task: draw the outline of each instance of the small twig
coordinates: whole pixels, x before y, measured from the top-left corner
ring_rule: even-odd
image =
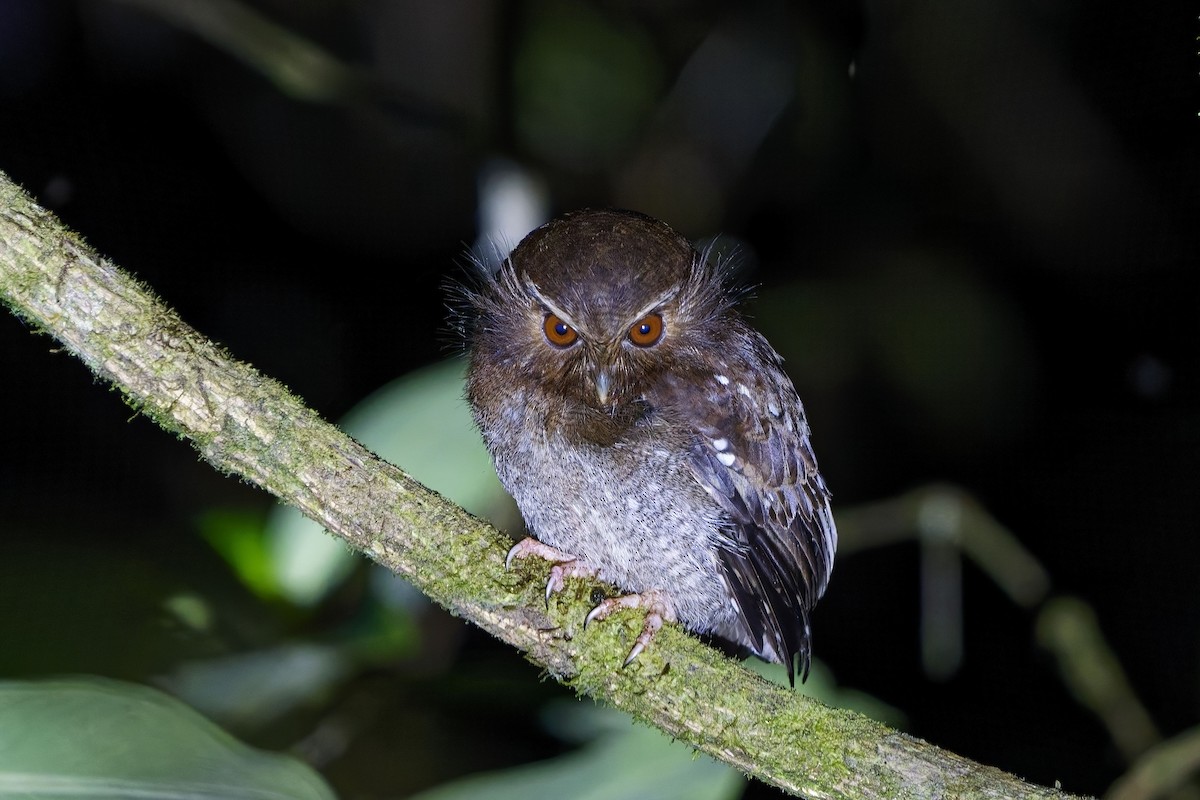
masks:
[[[1017,605],[1032,610],[1047,598],[1050,585],[1049,575],[1039,561],[1021,545],[1018,539],[965,492],[951,485],[933,485],[919,488],[891,499],[861,506],[838,515],[839,555],[914,539],[918,531],[929,527],[932,518],[942,519],[950,511],[954,517],[952,538],[966,557],[987,574]]]
[[[1057,658],[1066,684],[1079,702],[1094,713],[1106,725],[1113,740],[1127,761],[1131,762],[1144,752],[1161,741],[1161,735],[1133,690],[1118,660],[1106,643],[1093,610],[1079,599],[1068,597],[1059,597],[1046,604],[1039,615],[1037,630],[1039,642]]]
[[[1196,797],[1198,793],[1194,787],[1184,786],[1188,780],[1194,780],[1200,773],[1200,727],[1194,727],[1148,750],[1128,773],[1116,781],[1105,795],[1103,800],[1149,800],[1162,797]]]

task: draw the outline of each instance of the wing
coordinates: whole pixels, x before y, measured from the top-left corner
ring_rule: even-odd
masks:
[[[748,330],[745,343],[751,357],[740,363],[720,365],[722,370],[700,380],[707,397],[677,409],[688,417],[697,434],[690,451],[693,473],[729,518],[728,540],[720,545],[720,557],[738,614],[734,630],[724,635],[768,660],[785,663],[793,685],[797,658],[802,679],[807,678],[810,656],[809,613],[825,590],[832,569],[837,537],[829,503],[830,494],[817,467],[804,410],[791,382],[782,369],[780,358],[761,336]]]

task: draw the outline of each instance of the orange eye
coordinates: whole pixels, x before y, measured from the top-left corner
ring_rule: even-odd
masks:
[[[635,345],[642,347],[649,347],[655,345],[661,338],[664,332],[664,323],[661,315],[653,313],[646,316],[629,328],[628,338]]]
[[[578,337],[577,331],[553,313],[548,313],[545,318],[543,325],[543,332],[549,343],[556,347],[565,348],[575,343]]]

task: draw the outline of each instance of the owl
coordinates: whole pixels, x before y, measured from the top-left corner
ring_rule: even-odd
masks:
[[[584,626],[621,608],[643,608],[646,622],[625,663],[632,662],[667,620],[787,668],[789,680],[807,677],[810,657],[810,613],[829,581],[837,542],[828,489],[818,469],[802,404],[774,349],[734,309],[740,294],[729,286],[725,267],[710,262],[667,225],[644,215],[624,210],[580,210],[533,230],[495,272],[466,290],[467,400],[504,488],[514,497],[531,535],[510,550],[508,561],[534,555],[550,562],[546,599],[573,576],[595,576],[628,594],[605,599],[588,614]]]

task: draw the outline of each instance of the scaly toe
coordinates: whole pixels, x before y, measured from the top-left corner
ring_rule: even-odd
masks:
[[[564,588],[565,579],[573,577],[596,577],[598,573],[596,569],[581,562],[574,556],[531,537],[527,537],[516,543],[508,552],[505,561],[505,569],[509,570],[514,560],[521,558],[538,557],[552,564],[544,592],[545,602],[548,607],[551,596]]]
[[[535,556],[554,563],[561,563],[575,560],[575,557],[531,537],[525,537],[510,548],[506,556],[505,563],[506,570],[510,569],[512,563],[515,559]]]
[[[672,621],[676,619],[670,596],[664,590],[652,589],[641,593],[606,599],[591,610],[585,618],[584,623],[585,628],[593,621],[605,619],[620,608],[646,608],[646,615],[643,627],[622,666],[628,666],[643,652],[666,621]]]

